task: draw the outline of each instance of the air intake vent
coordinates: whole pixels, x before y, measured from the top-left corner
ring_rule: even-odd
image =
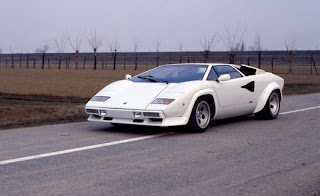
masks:
[[[143,112],[143,115],[147,117],[160,117],[159,113],[153,112]]]
[[[162,122],[163,119],[159,118],[150,118],[151,121],[156,122]]]
[[[133,122],[137,123],[141,123],[145,121],[142,119],[134,119]]]
[[[95,114],[99,114],[98,110],[94,109],[86,109],[87,114],[88,113]]]

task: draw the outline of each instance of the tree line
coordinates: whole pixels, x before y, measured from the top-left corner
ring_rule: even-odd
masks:
[[[72,60],[75,69],[85,69],[90,58],[93,64],[92,69],[96,70],[98,67],[98,53],[101,62],[102,70],[110,60],[105,58],[112,58],[112,70],[117,70],[117,64],[123,63],[124,70],[129,61],[137,71],[139,64],[143,65],[142,59],[148,58],[140,55],[145,53],[139,52],[140,44],[137,40],[134,43],[134,51],[130,57],[122,56],[119,60],[119,52],[120,44],[117,40],[107,43],[109,50],[108,55],[99,52],[103,44],[103,36],[96,31],[86,36],[77,35],[73,37],[68,33],[64,33],[59,36],[54,38],[51,44],[46,43],[34,50],[36,54],[42,54],[39,60],[36,55],[22,54],[15,54],[10,46],[11,55],[2,56],[2,50],[0,47],[0,65],[3,58],[4,59],[6,68],[10,67],[14,69],[16,60],[21,68],[23,60],[26,62],[26,68],[35,68],[38,60],[42,69],[44,69],[46,64],[49,69],[53,59],[58,60],[53,64],[57,64],[57,68],[61,69],[64,63],[67,70],[69,69]],[[228,54],[228,60],[224,59],[223,62],[232,64],[236,63],[244,63],[250,65],[255,58],[257,67],[261,68],[263,58],[265,51],[262,45],[262,39],[260,34],[256,34],[253,44],[247,46],[243,38],[245,31],[239,27],[233,29],[226,26],[222,34],[217,32],[205,34],[200,41],[203,51],[201,55],[193,56],[184,50],[183,43],[179,42],[179,51],[175,53],[176,57],[169,56],[167,58],[160,54],[161,41],[157,39],[154,53],[153,51],[153,57],[149,57],[148,62],[152,62],[157,66],[166,59],[166,63],[173,63],[192,62],[196,60],[199,62],[211,62],[215,59],[213,49],[218,42],[222,41]],[[286,60],[282,57],[282,61],[289,64],[288,72],[292,74],[292,67],[295,60],[296,52],[296,46],[294,41],[285,41],[284,46],[287,56]],[[80,63],[80,53],[83,42],[85,39],[92,50],[92,56],[83,56]],[[311,52],[310,57],[306,57],[305,61],[311,64],[317,74],[318,72],[316,65],[315,55]],[[73,51],[75,55],[69,55],[64,52],[68,44]],[[249,56],[245,58],[245,51],[254,51],[256,56]],[[56,53],[57,57],[48,56],[49,49]],[[273,56],[270,60],[271,66],[273,67],[277,57]]]

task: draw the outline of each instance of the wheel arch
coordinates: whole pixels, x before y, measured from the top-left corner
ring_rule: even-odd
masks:
[[[195,103],[200,97],[204,97],[208,98],[209,102],[209,104],[211,112],[211,119],[213,119],[216,114],[218,102],[217,96],[213,90],[209,89],[206,89],[199,91],[195,93],[192,97],[188,107],[183,116],[190,118],[191,113]]]
[[[261,111],[264,107],[270,95],[273,91],[277,91],[279,93],[280,97],[280,102],[283,99],[282,94],[282,92],[280,87],[276,82],[272,82],[274,83],[271,83],[266,87],[262,93],[259,98],[255,109],[253,113],[256,113]]]

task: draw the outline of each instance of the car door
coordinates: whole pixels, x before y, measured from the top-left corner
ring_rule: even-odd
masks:
[[[213,81],[212,85],[218,97],[219,105],[221,107],[230,107],[243,105],[247,105],[252,103],[251,96],[254,90],[254,81],[249,78],[244,76],[234,68],[228,65],[217,65],[212,67],[208,76],[207,79]],[[231,78],[230,80],[217,82],[217,78],[224,74],[229,74]]]

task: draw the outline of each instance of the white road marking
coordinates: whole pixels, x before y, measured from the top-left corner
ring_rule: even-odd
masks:
[[[140,137],[123,140],[100,144],[88,146],[77,148],[66,150],[53,152],[49,153],[41,154],[30,156],[13,159],[8,160],[0,161],[0,165],[2,165],[19,162],[36,159],[53,156],[64,154],[88,150],[91,149],[99,148],[103,147],[110,146],[127,143],[144,140],[163,136],[171,134],[172,133],[165,133],[161,134],[151,135]],[[320,109],[320,106],[314,106],[316,107],[311,107],[302,109],[289,111],[280,113],[278,114],[282,115],[300,112],[317,109]]]
[[[278,113],[281,115],[295,113],[305,111],[317,109],[320,109],[320,106],[314,106],[316,107],[312,107],[301,109],[295,110],[284,112]]]
[[[162,134],[150,135],[146,136],[133,138],[129,139],[100,144],[88,146],[77,148],[66,150],[58,151],[49,153],[41,154],[30,156],[13,159],[8,160],[0,161],[0,165],[2,165],[19,162],[36,159],[53,156],[64,154],[66,154],[76,152],[83,151],[91,149],[99,148],[103,147],[110,146],[127,143],[144,140],[154,138],[163,136],[171,134],[172,133],[164,133]]]

